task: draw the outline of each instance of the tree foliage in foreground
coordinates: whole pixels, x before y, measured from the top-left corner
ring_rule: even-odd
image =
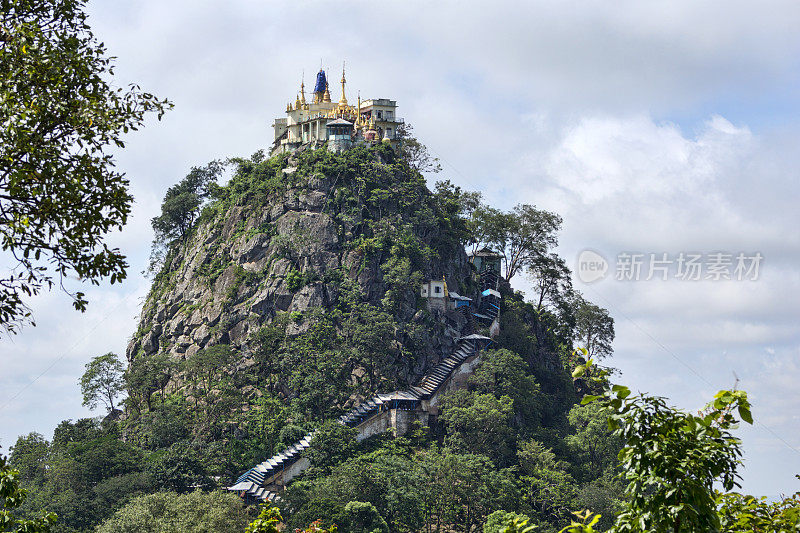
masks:
[[[31,519],[24,519],[15,517],[14,510],[22,505],[27,496],[27,491],[20,487],[19,472],[9,467],[5,456],[0,455],[0,505],[0,531],[34,533],[49,533],[56,522],[57,518],[54,513],[45,513],[41,516]]]
[[[685,413],[667,405],[665,399],[642,394],[633,395],[627,387],[615,384],[599,396],[586,396],[582,403],[587,404],[599,400],[609,413],[609,426],[625,443],[619,454],[623,479],[628,483],[625,489],[626,502],[613,528],[614,532],[638,532],[719,531],[720,517],[713,484],[718,483],[728,492],[738,485],[737,468],[741,461],[741,441],[730,433],[740,419],[751,424],[750,404],[744,391],[721,390],[700,414]],[[579,374],[586,369],[582,368],[575,373]]]
[[[279,509],[266,505],[262,509],[258,517],[247,526],[244,533],[278,533],[282,520],[283,520]]]
[[[717,501],[720,511],[720,530],[729,533],[767,532],[784,533],[800,531],[800,491],[775,502],[768,502],[765,497],[757,498],[752,496],[735,493],[722,494],[718,492]]]
[[[752,424],[746,394],[742,391],[721,391],[701,415],[686,414],[668,407],[663,399],[645,396],[623,398],[626,393],[624,388],[618,388],[612,404],[622,397],[623,404],[611,418],[617,424],[618,434],[627,442],[620,455],[624,478],[629,482],[626,492],[629,498],[624,511],[617,519],[616,531],[678,531],[682,530],[707,531],[720,527],[713,493],[713,484],[718,481],[727,492],[737,486],[737,469],[741,456],[740,441],[728,431],[738,422],[731,410],[738,409],[741,418]]]
[[[15,332],[21,322],[32,319],[24,299],[58,283],[62,286],[67,274],[95,284],[107,277],[113,284],[126,278],[127,262],[119,250],[107,247],[102,238],[126,224],[132,200],[125,176],[114,168],[114,160],[109,150],[124,146],[123,135],[142,126],[148,112],[160,115],[171,105],[133,86],[124,91],[107,83],[113,72],[112,60],[102,43],[98,43],[86,21],[85,0],[2,0],[0,12],[0,128],[0,237],[3,249],[14,261],[0,279],[0,325],[8,332]],[[84,311],[88,302],[81,291],[70,293],[75,308]]]
[[[283,523],[283,519],[278,508],[265,505],[256,519],[247,526],[244,533],[277,533],[286,529]],[[336,525],[332,525],[326,528],[321,526],[322,520],[316,520],[307,527],[302,529],[296,528],[294,533],[336,533],[338,529]],[[362,533],[357,528],[354,532]],[[362,502],[350,502],[357,504]],[[361,505],[357,508],[363,508]],[[382,533],[382,529],[378,531]],[[372,533],[373,530],[368,530]]]

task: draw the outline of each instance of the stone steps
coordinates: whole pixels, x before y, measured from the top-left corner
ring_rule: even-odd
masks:
[[[381,412],[383,406],[398,401],[417,401],[430,398],[449,378],[454,369],[458,368],[465,359],[477,352],[477,343],[469,339],[460,339],[456,350],[441,362],[420,381],[419,385],[412,387],[408,390],[378,395],[366,401],[337,419],[340,424],[352,427],[362,424]],[[244,497],[262,502],[279,500],[281,496],[265,487],[265,482],[296,462],[311,445],[315,432],[310,432],[299,441],[288,448],[242,474],[228,490],[238,492]],[[486,337],[474,336],[479,340]]]

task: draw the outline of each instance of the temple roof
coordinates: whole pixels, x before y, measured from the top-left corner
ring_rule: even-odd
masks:
[[[477,251],[471,251],[467,252],[467,256],[470,257],[472,256],[485,257],[502,258],[502,254],[499,253],[486,247],[485,247]]]

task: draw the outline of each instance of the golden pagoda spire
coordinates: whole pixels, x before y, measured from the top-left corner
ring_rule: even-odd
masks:
[[[299,94],[298,93],[295,104],[295,109],[300,109],[301,107],[301,102]]]
[[[347,105],[347,101],[345,93],[345,86],[346,82],[345,71],[345,64],[343,61],[343,68],[341,81],[342,91],[342,95],[341,99],[339,103],[340,106],[343,107]]]
[[[361,104],[360,91],[358,91],[358,100],[356,118],[355,125],[360,126],[362,121],[361,114]]]
[[[331,100],[329,89],[329,82],[326,75],[325,80],[325,89],[322,98],[322,102],[326,102],[330,104]]]
[[[304,91],[304,81],[301,77],[300,97],[300,102],[304,107],[306,104],[306,99]]]

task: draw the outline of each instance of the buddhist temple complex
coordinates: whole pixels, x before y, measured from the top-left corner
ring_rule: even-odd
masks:
[[[327,142],[329,150],[336,151],[344,150],[355,144],[365,142],[387,142],[393,144],[398,142],[397,129],[404,121],[396,116],[397,101],[386,99],[370,99],[362,100],[359,93],[355,105],[349,104],[346,95],[346,82],[345,71],[343,67],[341,82],[341,96],[338,102],[332,101],[326,72],[322,69],[317,73],[314,87],[309,101],[306,97],[304,82],[302,80],[294,103],[290,102],[286,109],[286,117],[276,118],[273,126],[275,136],[270,154],[294,151],[305,145],[317,147]]]

